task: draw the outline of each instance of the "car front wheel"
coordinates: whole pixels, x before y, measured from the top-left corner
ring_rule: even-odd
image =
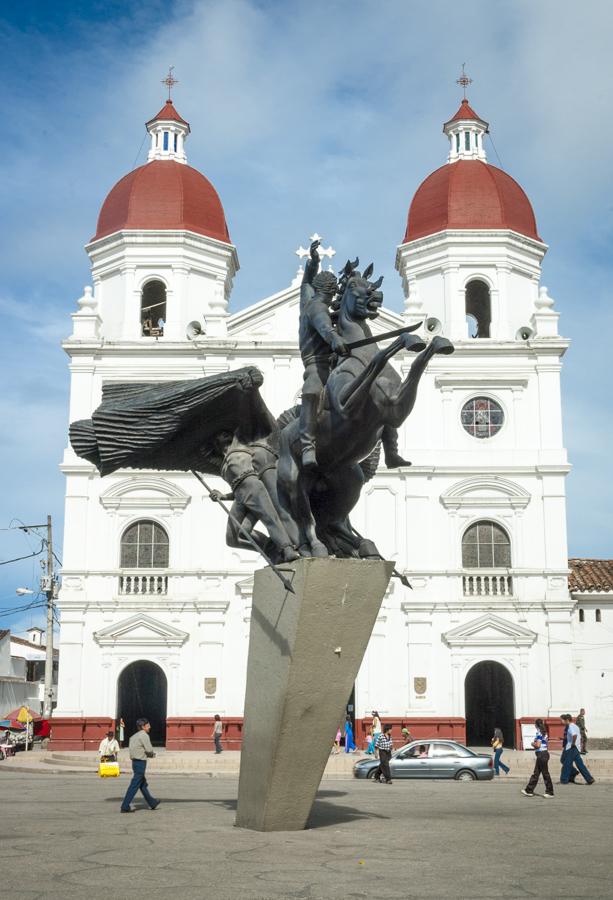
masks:
[[[376,767],[375,767],[368,772],[367,777],[371,781],[374,777],[377,770]]]
[[[476,775],[470,770],[462,770],[455,775],[455,780],[460,781],[472,781],[476,780]]]

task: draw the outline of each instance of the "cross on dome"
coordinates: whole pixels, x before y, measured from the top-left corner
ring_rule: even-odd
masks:
[[[462,63],[462,72],[460,76],[455,82],[463,88],[463,96],[466,100],[466,89],[473,81],[465,72],[465,63]]]
[[[157,160],[171,160],[181,163],[187,163],[184,147],[184,142],[190,131],[189,123],[184,120],[175,109],[171,96],[171,88],[179,82],[172,75],[174,66],[170,66],[167,77],[161,81],[168,87],[168,98],[162,108],[155,117],[146,123],[146,128],[151,137],[151,145],[148,155],[148,161]]]
[[[470,106],[466,94],[466,89],[473,81],[465,74],[465,66],[463,62],[461,75],[456,81],[463,89],[464,96],[457,112],[443,127],[444,132],[450,139],[450,149],[447,162],[452,163],[462,159],[487,161],[483,140],[483,136],[488,133],[488,125]]]
[[[174,66],[170,66],[166,78],[161,81],[161,83],[166,85],[168,89],[168,100],[171,101],[171,91],[174,86],[179,83],[178,80],[173,77]]]

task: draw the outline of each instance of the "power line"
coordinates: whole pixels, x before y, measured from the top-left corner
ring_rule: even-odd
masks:
[[[132,170],[135,167],[141,152],[146,139],[150,135],[146,134],[143,138],[143,139],[140,146],[136,156],[132,165]]]
[[[42,609],[46,607],[46,601],[41,599],[38,603],[33,603],[19,607],[15,607],[11,609],[2,610],[0,613],[0,618],[10,616],[33,609],[40,608]]]
[[[492,147],[497,158],[501,169],[505,168],[504,167],[501,159],[499,155],[497,150],[490,132],[488,130],[487,135],[489,138],[492,145]]]
[[[5,565],[10,563],[27,559],[40,555],[43,551],[45,545],[45,541],[41,539],[41,546],[39,550],[35,552],[26,555],[4,561],[0,561],[0,565]]]

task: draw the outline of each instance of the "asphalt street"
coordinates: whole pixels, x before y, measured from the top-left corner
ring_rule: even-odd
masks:
[[[405,781],[386,786],[366,781],[326,781],[317,798],[308,830],[301,832],[255,833],[234,827],[238,779],[167,776],[151,777],[150,788],[163,803],[153,812],[138,802],[137,812],[121,816],[118,805],[128,780],[22,775],[0,775],[1,811],[2,896],[13,898],[120,899],[136,896],[151,898],[214,898],[324,900],[355,898],[474,900],[498,898],[613,898],[611,820],[613,785],[558,786],[554,799],[522,796],[518,782],[461,783],[437,781]]]

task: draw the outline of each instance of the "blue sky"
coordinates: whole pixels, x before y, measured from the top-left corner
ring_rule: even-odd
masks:
[[[202,0],[198,2],[61,2],[6,5],[0,27],[4,113],[2,204],[3,277],[0,285],[1,345],[4,373],[1,410],[6,427],[0,460],[3,477],[0,527],[7,528],[14,518],[36,523],[53,513],[61,557],[63,478],[57,468],[66,442],[68,371],[60,340],[70,332],[70,315],[90,273],[83,246],[94,232],[99,207],[114,182],[145,158],[144,122],[159,109],[165,96],[160,81],[171,63],[176,67],[175,105],[193,127],[187,147],[189,162],[206,174],[219,190],[241,262],[231,306],[234,311],[288,285],[296,269],[295,248],[315,229],[344,256],[371,257],[385,277],[385,305],[401,309],[401,285],[393,266],[412,194],[426,175],[445,161],[447,145],[440,126],[458,107],[460,96],[455,80],[463,60],[474,81],[468,94],[472,105],[489,122],[499,161],[489,144],[488,157],[518,180],[532,200],[541,236],[549,245],[542,278],[561,313],[561,332],[573,340],[563,372],[565,438],[573,468],[568,483],[569,554],[610,557],[612,489],[608,466],[612,432],[608,341],[612,324],[613,118],[610,113],[612,4],[596,0],[564,5],[554,0],[518,0],[514,2],[389,0],[385,2],[255,2],[247,0]],[[37,560],[0,567],[0,612],[15,605],[15,587],[31,587],[39,577]],[[0,531],[0,561],[28,553],[27,537],[16,531]],[[39,612],[0,617],[0,626],[18,629],[41,622]]]

